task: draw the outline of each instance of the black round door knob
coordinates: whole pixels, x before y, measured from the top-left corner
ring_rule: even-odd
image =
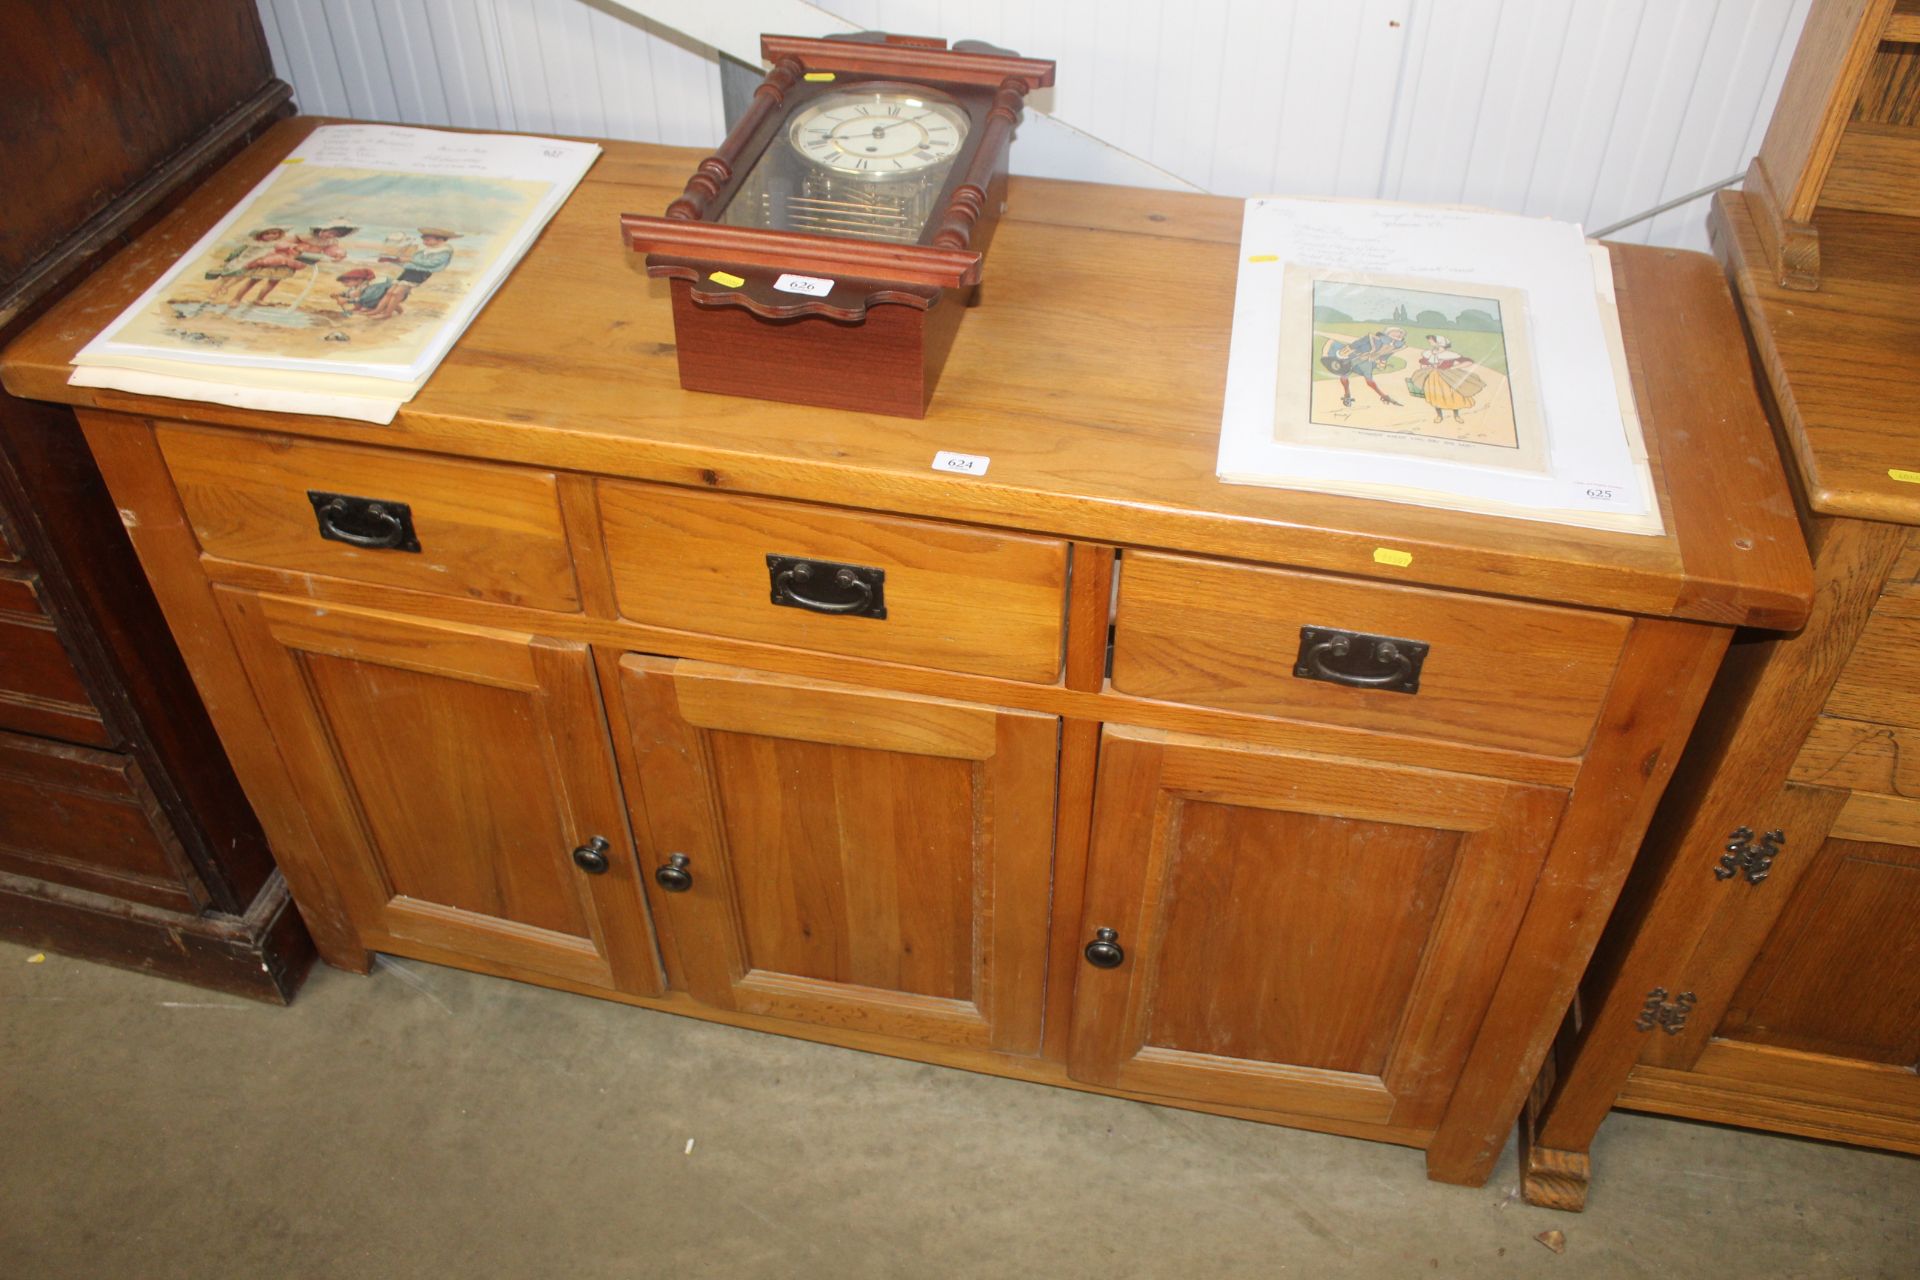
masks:
[[[588,842],[572,850],[572,859],[580,869],[590,874],[598,875],[606,872],[610,865],[607,854],[610,847],[608,841],[603,837],[597,835],[589,838]]]
[[[665,891],[678,893],[687,891],[692,887],[693,879],[691,872],[687,869],[689,861],[688,856],[682,853],[673,853],[667,863],[656,868],[654,875],[656,881]]]
[[[1084,955],[1087,961],[1098,969],[1114,969],[1125,961],[1125,952],[1117,941],[1117,931],[1111,928],[1097,928],[1095,940],[1088,943],[1084,949]]]

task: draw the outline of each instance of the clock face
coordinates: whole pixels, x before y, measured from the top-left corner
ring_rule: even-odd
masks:
[[[790,146],[809,161],[838,173],[882,180],[927,172],[954,159],[968,133],[969,117],[956,103],[928,92],[900,87],[838,91],[815,99],[793,117],[787,134]]]

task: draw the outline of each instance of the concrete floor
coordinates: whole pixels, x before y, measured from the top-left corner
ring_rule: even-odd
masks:
[[[1512,1148],[1484,1189],[1427,1184],[1419,1152],[989,1078],[706,1024],[411,962],[387,962],[368,980],[320,968],[290,1010],[265,1007],[134,974],[0,945],[0,1278],[563,1277],[996,1277],[1473,1276],[1913,1276],[1920,1272],[1920,1159],[1626,1114],[1611,1118],[1594,1149],[1601,1176],[1584,1216],[1556,1214],[1517,1202]],[[1558,1257],[1533,1238],[1550,1227],[1566,1232]]]

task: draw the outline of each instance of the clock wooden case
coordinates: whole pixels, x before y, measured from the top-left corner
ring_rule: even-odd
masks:
[[[1009,148],[1027,93],[1053,83],[1054,63],[969,44],[948,50],[943,41],[891,36],[860,40],[765,36],[761,53],[774,67],[720,150],[704,159],[664,217],[624,214],[621,227],[629,249],[644,256],[646,273],[670,281],[680,381],[683,388],[919,418],[925,412],[964,310],[982,278],[985,253],[1004,203]]]

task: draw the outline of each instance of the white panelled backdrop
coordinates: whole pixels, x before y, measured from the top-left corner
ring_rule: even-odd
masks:
[[[816,0],[822,9],[867,27],[987,41],[1058,60],[1060,85],[1035,101],[1065,121],[1202,188],[1224,194],[1323,194],[1476,204],[1579,221],[1593,229],[1742,171],[1757,148],[1811,0]],[[258,0],[275,63],[305,112],[381,120],[587,135],[705,146],[724,134],[718,61],[713,51],[590,0]],[[1703,199],[1624,231],[1618,238],[1705,248]]]

